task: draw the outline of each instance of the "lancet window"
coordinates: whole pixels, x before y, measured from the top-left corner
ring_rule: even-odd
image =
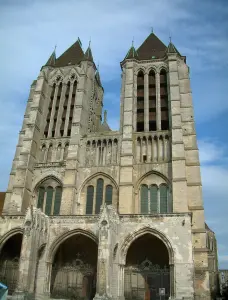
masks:
[[[62,187],[56,182],[49,179],[44,182],[39,186],[37,196],[37,208],[39,208],[47,215],[59,215],[60,211],[61,202],[62,194]]]
[[[169,117],[168,100],[168,93],[167,78],[167,74],[165,70],[163,68],[160,73],[160,97],[161,115],[161,130],[168,130],[169,128]]]
[[[165,184],[158,185],[154,184],[150,185],[144,184],[142,184],[140,188],[140,212],[143,214],[163,213],[167,213],[172,211],[171,198],[170,200],[168,186]]]
[[[73,79],[74,81],[69,81],[66,85],[61,82],[61,77],[56,79],[56,81],[51,88],[50,100],[46,119],[46,123],[44,131],[44,137],[47,138],[55,137],[70,136],[71,132],[73,117],[74,107],[76,102],[77,82],[78,81],[74,80],[75,76],[71,76],[71,80]]]
[[[144,73],[141,71],[140,70],[137,76],[137,131],[139,132],[144,131]]]
[[[116,205],[117,192],[115,188],[111,183],[110,181],[105,178],[100,178],[92,180],[86,187],[85,192],[86,195],[85,200],[86,200],[85,211],[86,214],[99,214],[101,205],[105,203],[108,205]]]

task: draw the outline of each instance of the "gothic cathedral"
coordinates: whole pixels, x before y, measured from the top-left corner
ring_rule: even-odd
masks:
[[[99,73],[94,62],[91,47],[84,52],[79,39],[57,59],[54,51],[32,84],[10,176],[0,223],[0,281],[6,284],[13,299],[25,299],[26,294],[35,299],[96,299],[181,300],[210,300],[212,295],[210,274],[208,265],[207,230],[205,223],[199,160],[194,121],[189,72],[185,59],[171,42],[166,46],[152,32],[137,50],[132,46],[121,63],[122,83],[120,102],[120,131],[112,131],[108,124],[106,111],[102,119],[103,95],[104,91]]]

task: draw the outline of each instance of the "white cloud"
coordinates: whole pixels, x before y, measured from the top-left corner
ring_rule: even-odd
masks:
[[[226,149],[224,145],[217,141],[203,140],[199,140],[198,143],[199,150],[200,162],[204,164],[204,163],[208,163],[223,160],[224,162],[224,157],[226,154]]]

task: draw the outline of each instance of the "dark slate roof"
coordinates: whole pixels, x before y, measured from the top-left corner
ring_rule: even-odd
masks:
[[[125,58],[125,59],[129,59],[138,58],[138,55],[136,50],[133,45],[129,50]]]
[[[78,40],[70,47],[58,58],[56,60],[55,66],[57,67],[61,67],[69,65],[73,65],[77,64],[84,59],[84,53],[81,47],[81,45],[80,40]]]
[[[53,52],[49,58],[46,64],[44,65],[47,66],[55,66],[56,59],[56,55],[54,50]]]
[[[90,47],[91,46],[89,46],[86,51],[84,57],[85,60],[88,60],[93,62],[93,58],[92,51]]]
[[[138,58],[140,60],[149,60],[153,58],[163,58],[166,54],[167,48],[154,33],[151,33],[137,50]]]

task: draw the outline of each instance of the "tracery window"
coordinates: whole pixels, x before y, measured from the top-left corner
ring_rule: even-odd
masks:
[[[62,187],[57,184],[59,183],[55,182],[51,182],[51,180],[48,180],[42,184],[43,185],[38,188],[38,191],[37,208],[39,208],[47,215],[59,215],[60,211],[61,202],[62,194]]]
[[[162,184],[159,186],[153,184],[149,186],[145,184],[142,184],[140,188],[141,211],[142,214],[155,213],[167,213],[172,211],[172,205],[168,202],[172,200],[168,197],[169,193],[169,190],[167,185],[166,184]]]
[[[87,214],[91,214],[96,213],[94,214],[99,214],[101,205],[105,202],[108,206],[113,204],[113,198],[114,190],[112,185],[110,184],[106,184],[104,180],[105,179],[99,178],[94,182],[96,184],[94,185],[91,184],[87,186],[86,191],[86,198],[85,213]]]

